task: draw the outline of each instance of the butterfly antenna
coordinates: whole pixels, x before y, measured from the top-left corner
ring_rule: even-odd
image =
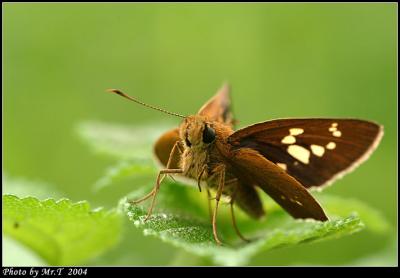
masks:
[[[121,91],[117,89],[109,89],[106,91],[117,94],[128,99],[144,106],[155,110],[160,111],[167,114],[183,118],[185,118],[187,117],[176,113],[170,112],[166,110],[150,105],[142,102],[132,97],[127,95]]]

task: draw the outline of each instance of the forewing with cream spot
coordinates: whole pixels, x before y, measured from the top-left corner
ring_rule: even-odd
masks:
[[[234,151],[230,163],[233,167],[238,178],[249,184],[257,185],[271,197],[284,209],[295,218],[310,218],[322,221],[328,220],[327,216],[317,201],[313,197],[298,181],[272,162],[268,160],[256,151],[248,148],[241,148]]]
[[[383,133],[382,127],[372,122],[353,119],[280,119],[256,124],[237,131],[228,139],[234,148],[248,147],[257,151],[266,158],[285,170],[305,187],[320,187],[329,183],[353,169],[361,163],[366,160],[379,143]]]

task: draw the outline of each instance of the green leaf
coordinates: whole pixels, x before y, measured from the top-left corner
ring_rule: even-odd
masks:
[[[21,199],[13,195],[3,195],[3,232],[34,250],[50,265],[73,265],[80,264],[112,247],[119,239],[121,232],[121,217],[116,211],[106,211],[102,209],[91,210],[87,201],[73,203],[65,198],[58,201],[51,199],[41,201],[33,197],[29,197]]]
[[[118,158],[129,158],[148,159],[152,153],[152,145],[163,132],[171,129],[175,125],[166,123],[150,124],[137,126],[112,123],[92,122],[85,122],[80,124],[77,129],[79,135],[95,152]]]
[[[157,197],[156,208],[150,220],[144,221],[147,211],[146,205],[132,205],[126,200],[136,199],[145,195],[152,188],[142,188],[120,201],[120,209],[126,214],[136,227],[142,229],[144,234],[154,236],[177,247],[182,248],[188,252],[209,258],[219,265],[245,265],[252,256],[260,252],[282,247],[342,237],[362,230],[365,226],[356,212],[360,208],[362,215],[376,212],[358,201],[347,201],[337,197],[328,197],[322,198],[322,203],[329,213],[330,221],[324,222],[309,220],[297,220],[293,219],[271,200],[267,200],[265,204],[268,215],[265,220],[259,221],[251,220],[237,209],[237,218],[239,227],[244,234],[253,240],[249,243],[241,242],[235,234],[231,225],[227,207],[222,207],[219,212],[218,225],[219,236],[225,244],[221,246],[217,246],[214,241],[208,213],[206,195],[200,193],[194,189],[179,183],[164,181]],[[367,222],[372,223],[376,226],[373,230],[384,223],[370,218]],[[150,204],[150,200],[144,203]]]
[[[128,177],[135,176],[136,178],[143,177],[149,177],[153,178],[157,173],[157,168],[151,160],[145,159],[132,159],[128,160],[124,160],[119,162],[115,165],[111,166],[107,169],[105,173],[94,185],[94,190],[96,191],[115,183],[118,181]]]
[[[390,225],[385,219],[385,218],[379,211],[372,209],[367,205],[363,203],[358,200],[352,199],[343,199],[339,197],[335,196],[321,194],[321,196],[317,196],[322,203],[328,203],[335,204],[334,206],[330,206],[326,208],[327,214],[338,215],[346,215],[350,214],[355,211],[370,230],[376,233],[380,234],[384,234],[390,230]]]
[[[3,180],[3,194],[8,194],[15,195],[21,197],[25,197],[32,196],[41,199],[52,197],[53,198],[60,198],[63,194],[58,191],[54,186],[46,182],[42,181],[34,181],[21,177],[11,177],[8,175],[4,175]]]

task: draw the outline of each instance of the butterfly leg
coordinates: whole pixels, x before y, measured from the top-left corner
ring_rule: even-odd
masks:
[[[234,212],[234,207],[233,207],[235,199],[236,196],[238,191],[236,187],[236,189],[231,196],[230,205],[231,216],[232,224],[236,233],[242,240],[246,242],[250,242],[251,241],[247,239],[243,236],[238,228],[235,215]],[[236,182],[239,180],[235,179],[233,180]]]
[[[152,201],[146,217],[144,221],[147,221],[150,216],[151,216],[153,208],[154,208],[155,200],[157,194],[159,190],[160,186],[162,180],[161,175],[170,174],[178,174],[183,172],[183,170],[181,169],[163,169],[165,170],[161,170],[158,175],[156,185],[152,192]],[[165,177],[164,175],[163,179]]]
[[[171,165],[172,161],[172,159],[176,151],[178,151],[181,155],[183,152],[183,148],[180,143],[180,141],[177,141],[174,145],[170,153],[170,155],[167,164],[166,168],[169,169]],[[169,177],[176,182],[172,175],[168,174]],[[161,181],[162,183],[162,180]]]
[[[211,222],[213,218],[213,214],[211,204],[211,194],[209,188],[207,188],[207,193],[208,207],[209,215]]]
[[[225,165],[221,164],[220,166],[216,166],[218,167],[214,170],[216,173],[218,172],[220,176],[219,181],[219,183],[216,196],[216,205],[214,211],[212,220],[213,232],[214,238],[218,245],[222,245],[222,242],[219,240],[217,232],[216,222],[217,214],[219,203],[221,197],[225,182]]]
[[[215,197],[211,197],[211,193],[208,187],[207,188],[207,196],[208,204],[208,208],[210,219],[212,222],[213,215],[211,203],[212,200],[216,199]],[[226,182],[225,181],[225,185],[236,182],[237,180],[238,179],[234,179],[230,180]]]
[[[181,154],[182,152],[178,140],[174,145],[170,153],[166,169],[169,169],[172,162],[172,158],[178,148],[178,150]],[[152,191],[143,197],[139,199],[131,201],[129,202],[133,204],[138,204],[148,199],[154,195],[157,185],[158,184],[156,184]],[[165,175],[160,179],[162,180],[156,182],[159,183],[161,183],[165,177]],[[160,178],[158,176],[157,180]],[[171,175],[168,176],[172,177]],[[160,173],[159,174],[160,176]]]
[[[234,211],[233,205],[234,203],[234,199],[232,199],[230,203],[230,207],[232,223],[235,231],[238,236],[244,241],[246,242],[250,242],[250,240],[245,238],[241,233],[239,230],[237,225],[235,216]]]
[[[164,178],[168,175],[172,178],[171,174],[175,174],[184,172],[180,169],[169,169],[170,166],[172,162],[172,158],[176,150],[182,152],[179,145],[179,142],[176,142],[174,146],[171,151],[167,164],[167,169],[161,170],[158,175],[157,178],[156,184],[150,193],[139,199],[138,200],[130,201],[130,203],[137,204],[142,202],[152,197],[153,197],[152,202],[147,215],[145,219],[145,221],[149,218],[152,212],[154,205],[156,195],[159,191],[160,185]]]
[[[208,167],[205,163],[205,166],[204,164],[199,174],[198,175],[197,179],[197,183],[200,193],[201,191],[201,184],[200,186],[201,179],[204,173],[208,168]]]

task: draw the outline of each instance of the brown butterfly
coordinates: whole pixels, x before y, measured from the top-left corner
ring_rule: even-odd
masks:
[[[146,219],[152,214],[155,198],[159,190],[162,179],[167,175],[181,175],[197,180],[201,192],[200,182],[204,180],[210,197],[209,189],[216,189],[215,208],[212,214],[212,224],[215,241],[220,244],[216,224],[219,202],[222,195],[229,195],[233,227],[237,234],[246,241],[237,228],[232,204],[237,205],[252,218],[259,218],[265,214],[256,186],[267,194],[294,218],[310,218],[326,222],[328,218],[319,204],[307,190],[311,188],[322,188],[353,169],[367,159],[380,142],[383,134],[383,127],[373,122],[354,119],[323,119],[319,118],[297,119],[279,119],[259,123],[234,131],[234,121],[230,106],[231,106],[229,85],[224,85],[199,111],[196,115],[184,116],[143,103],[115,89],[108,90],[151,108],[183,118],[180,126],[163,134],[155,144],[154,148],[156,156],[165,168],[159,172],[154,189],[144,197],[132,202],[136,204],[153,197]]]

